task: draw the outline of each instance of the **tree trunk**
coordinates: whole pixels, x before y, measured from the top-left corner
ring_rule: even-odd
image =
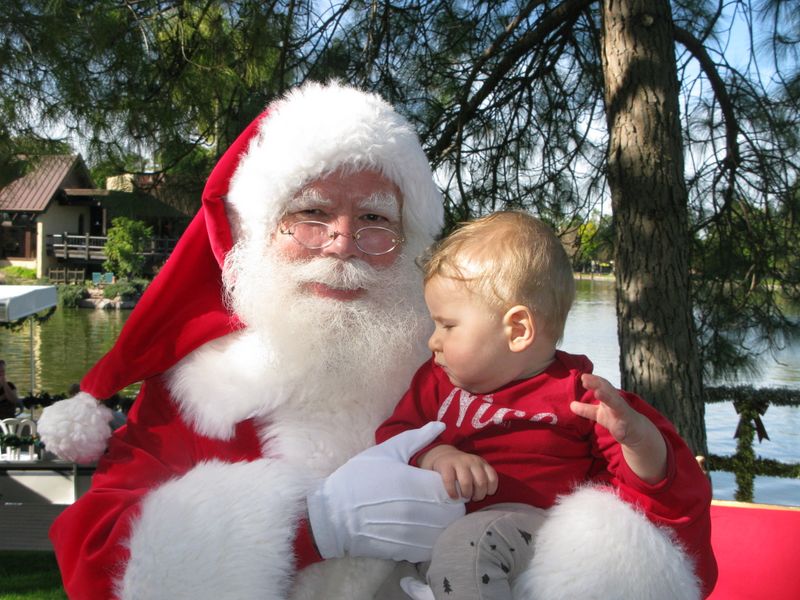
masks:
[[[615,259],[618,329],[621,352],[621,386],[640,395],[670,419],[696,454],[706,454],[702,373],[698,357],[690,296],[689,265],[690,237],[678,104],[678,85],[670,4],[668,0],[603,0],[603,42],[602,46],[606,109],[609,130],[608,171],[615,228]]]

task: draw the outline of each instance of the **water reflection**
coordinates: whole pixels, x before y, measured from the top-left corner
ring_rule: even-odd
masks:
[[[564,350],[587,355],[595,365],[595,372],[619,386],[619,347],[617,337],[614,292],[613,282],[606,280],[582,280],[577,282],[576,302],[569,316],[561,346]],[[800,343],[797,342],[773,353],[766,352],[758,368],[758,375],[743,375],[734,383],[751,384],[757,387],[781,387],[800,388]]]
[[[43,391],[53,394],[65,393],[71,383],[78,382],[97,360],[110,349],[117,337],[130,311],[113,311],[74,309],[58,309],[46,323],[34,325],[34,389],[38,394]],[[30,345],[30,322],[17,331],[0,330],[0,356],[7,361],[7,371],[9,379],[15,382],[21,393],[25,395],[30,391],[31,350]]]
[[[614,286],[609,280],[577,280],[576,300],[569,315],[560,348],[571,353],[586,355],[594,364],[594,372],[607,379],[616,386],[620,386],[619,363],[619,348],[617,337]]]

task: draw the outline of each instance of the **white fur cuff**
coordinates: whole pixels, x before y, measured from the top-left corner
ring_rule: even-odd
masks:
[[[668,533],[656,527],[642,514],[609,491],[591,487],[581,489],[563,499],[549,511],[548,517],[536,537],[534,557],[528,570],[515,582],[514,600],[558,600],[567,598],[633,600],[699,600],[700,586],[691,562]]]
[[[169,482],[149,494],[142,503],[140,517],[133,525],[129,546],[130,557],[118,594],[124,600],[151,600],[159,598],[191,598],[195,600],[229,598],[267,598],[278,600],[286,597],[294,567],[293,548],[296,524],[305,505],[304,499],[308,484],[296,469],[277,461],[263,459],[252,462],[231,464],[214,462],[200,464],[182,477]]]

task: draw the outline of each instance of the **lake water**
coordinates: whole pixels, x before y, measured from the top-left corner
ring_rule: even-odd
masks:
[[[113,344],[129,312],[79,309],[58,309],[47,323],[35,326],[33,332],[34,388],[37,392],[64,393],[71,383],[79,381],[83,375]],[[595,363],[595,371],[619,386],[619,347],[617,341],[613,283],[606,280],[578,281],[578,298],[569,318],[561,346],[564,350],[587,355]],[[800,463],[800,409],[788,407],[770,407],[762,419],[771,438],[755,446],[758,456],[788,462]],[[31,343],[30,330],[27,325],[18,331],[0,330],[0,358],[7,360],[7,374],[24,396],[31,389]],[[782,386],[800,389],[800,343],[764,360],[758,378],[741,381],[758,387]],[[706,405],[706,422],[710,452],[721,455],[734,454],[736,441],[733,437],[738,418],[730,402]],[[800,480],[759,476],[755,481],[754,500],[758,502],[800,506]],[[733,499],[736,487],[732,473],[713,472],[714,498]],[[135,387],[124,392],[130,396],[135,393]]]

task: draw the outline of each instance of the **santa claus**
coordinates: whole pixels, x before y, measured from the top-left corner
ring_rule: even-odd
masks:
[[[375,428],[387,417],[428,352],[425,343],[430,330],[414,259],[432,242],[442,226],[442,205],[424,154],[410,125],[379,97],[337,84],[307,84],[269,106],[240,136],[213,170],[203,194],[203,207],[129,319],[115,346],[81,381],[81,393],[44,411],[39,430],[49,450],[80,463],[99,460],[91,489],[57,519],[50,533],[70,598],[187,598],[364,600],[402,596],[399,587],[385,584],[396,560],[424,561],[440,531],[464,512],[462,503],[449,500],[438,474],[407,466],[408,457],[439,434],[441,424],[433,424],[372,448]],[[666,579],[694,580],[689,562],[664,533],[607,493],[602,501],[576,494],[576,506],[559,506],[543,539],[543,560],[532,574],[558,597],[578,572],[585,574],[585,589],[596,590],[599,574],[612,570],[599,556],[596,565],[576,564],[576,550],[555,543],[578,512],[587,518],[568,536],[572,543],[598,549],[581,536],[599,514],[631,523],[587,533],[637,559],[617,569],[628,580],[631,565],[651,555]],[[108,439],[110,414],[98,401],[139,380],[144,382],[125,426]],[[648,566],[633,576],[659,586]],[[641,598],[641,586],[624,597]],[[525,583],[518,588],[519,598],[528,595]],[[637,542],[618,532],[635,531]]]

